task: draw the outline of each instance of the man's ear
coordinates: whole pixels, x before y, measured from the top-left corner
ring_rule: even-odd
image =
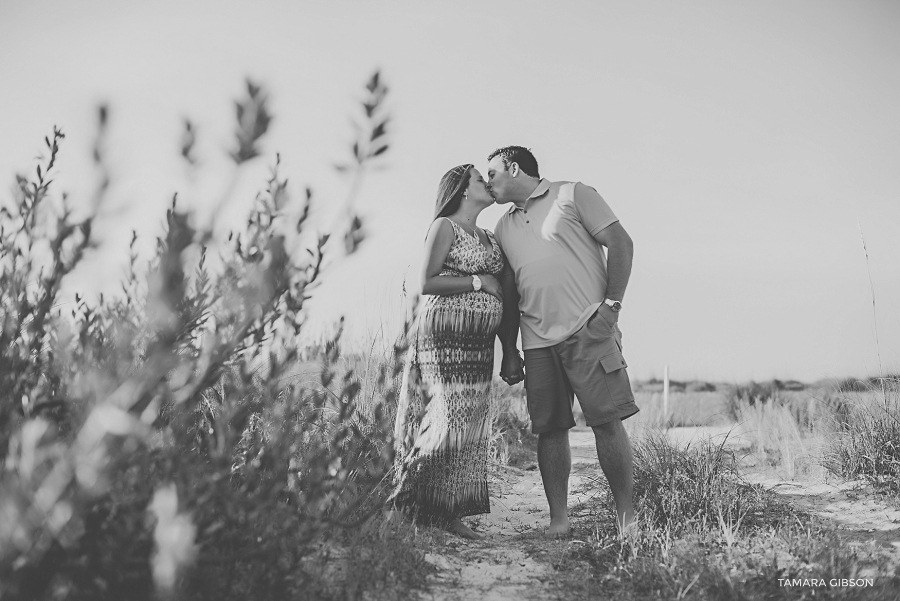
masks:
[[[516,177],[519,171],[519,167],[517,163],[515,162],[514,162],[510,164],[509,170],[512,177]]]

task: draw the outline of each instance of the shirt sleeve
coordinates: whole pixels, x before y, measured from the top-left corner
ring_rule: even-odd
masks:
[[[579,182],[575,184],[573,204],[584,228],[593,236],[618,220],[610,207],[594,188]]]

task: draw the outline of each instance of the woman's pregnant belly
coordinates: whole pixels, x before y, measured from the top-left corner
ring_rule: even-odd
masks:
[[[494,335],[501,322],[503,309],[501,301],[494,296],[482,291],[474,291],[453,295],[436,295],[428,298],[423,308],[422,325],[434,333],[468,333],[487,336]]]

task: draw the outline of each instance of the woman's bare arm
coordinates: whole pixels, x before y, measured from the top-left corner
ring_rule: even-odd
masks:
[[[524,380],[524,364],[517,346],[517,338],[519,333],[520,317],[518,305],[519,297],[516,286],[514,274],[504,254],[504,267],[498,277],[501,284],[503,295],[503,316],[497,334],[501,342],[503,350],[503,357],[501,363],[500,377],[509,385],[513,385]]]
[[[440,218],[433,222],[427,236],[425,246],[426,256],[422,274],[422,294],[433,295],[450,295],[473,291],[473,276],[439,276],[454,239],[455,235],[452,225],[446,219]]]

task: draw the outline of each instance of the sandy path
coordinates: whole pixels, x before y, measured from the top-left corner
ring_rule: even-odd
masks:
[[[469,521],[476,530],[488,536],[483,542],[452,538],[444,551],[426,554],[426,560],[438,569],[427,598],[442,600],[484,599],[488,601],[565,598],[558,585],[552,565],[545,560],[532,557],[526,550],[525,540],[536,540],[547,549],[564,552],[567,542],[544,538],[543,531],[549,523],[549,513],[539,473],[536,464],[524,470],[507,466],[497,467],[491,479],[491,514]],[[582,487],[585,478],[598,472],[592,431],[583,427],[570,431],[574,474],[570,478],[570,507],[581,500],[574,491]]]
[[[876,497],[870,487],[860,480],[840,483],[804,482],[800,481],[788,482],[769,477],[748,474],[747,480],[762,485],[800,509],[836,523],[839,529],[845,532],[849,543],[874,542],[881,546],[892,550],[894,568],[900,565],[900,509],[888,505]]]
[[[549,514],[538,469],[536,465],[524,470],[506,466],[497,467],[491,479],[491,514],[477,518],[469,523],[488,536],[484,541],[469,541],[452,537],[440,552],[429,553],[425,559],[438,569],[426,598],[443,601],[477,599],[492,600],[565,599],[566,595],[552,565],[552,556],[565,553],[567,542],[543,537],[543,532],[549,522]],[[839,484],[791,482],[749,474],[748,479],[770,489],[799,508],[837,523],[847,534],[849,543],[875,542],[894,551],[895,565],[900,565],[900,509],[892,508],[867,494],[866,489],[853,482]],[[583,500],[576,491],[583,490],[586,479],[596,479],[599,474],[592,431],[585,426],[570,430],[573,466],[570,482],[569,506],[574,506]],[[706,437],[721,438],[730,428],[679,428],[670,430],[670,437],[681,443]],[[530,554],[528,549],[543,549],[541,558]]]
[[[864,481],[833,482],[787,481],[765,473],[750,472],[743,475],[749,482],[760,484],[799,509],[833,522],[846,533],[848,542],[858,543],[875,542],[881,546],[892,550],[894,567],[900,565],[900,509],[893,507],[878,499],[870,487]],[[680,444],[697,441],[707,438],[717,443],[724,441],[730,448],[746,448],[752,443],[737,425],[721,425],[723,426],[670,428],[667,432],[668,438]]]
[[[891,551],[893,567],[900,566],[900,509],[891,506],[879,499],[864,481],[828,482],[795,480],[790,482],[763,472],[750,471],[743,474],[747,481],[761,485],[775,493],[783,500],[802,510],[835,523],[849,544],[874,543]],[[736,449],[749,447],[752,441],[737,425],[673,428],[667,431],[667,437],[680,444],[697,441],[707,438],[716,443],[725,442],[728,447]]]

